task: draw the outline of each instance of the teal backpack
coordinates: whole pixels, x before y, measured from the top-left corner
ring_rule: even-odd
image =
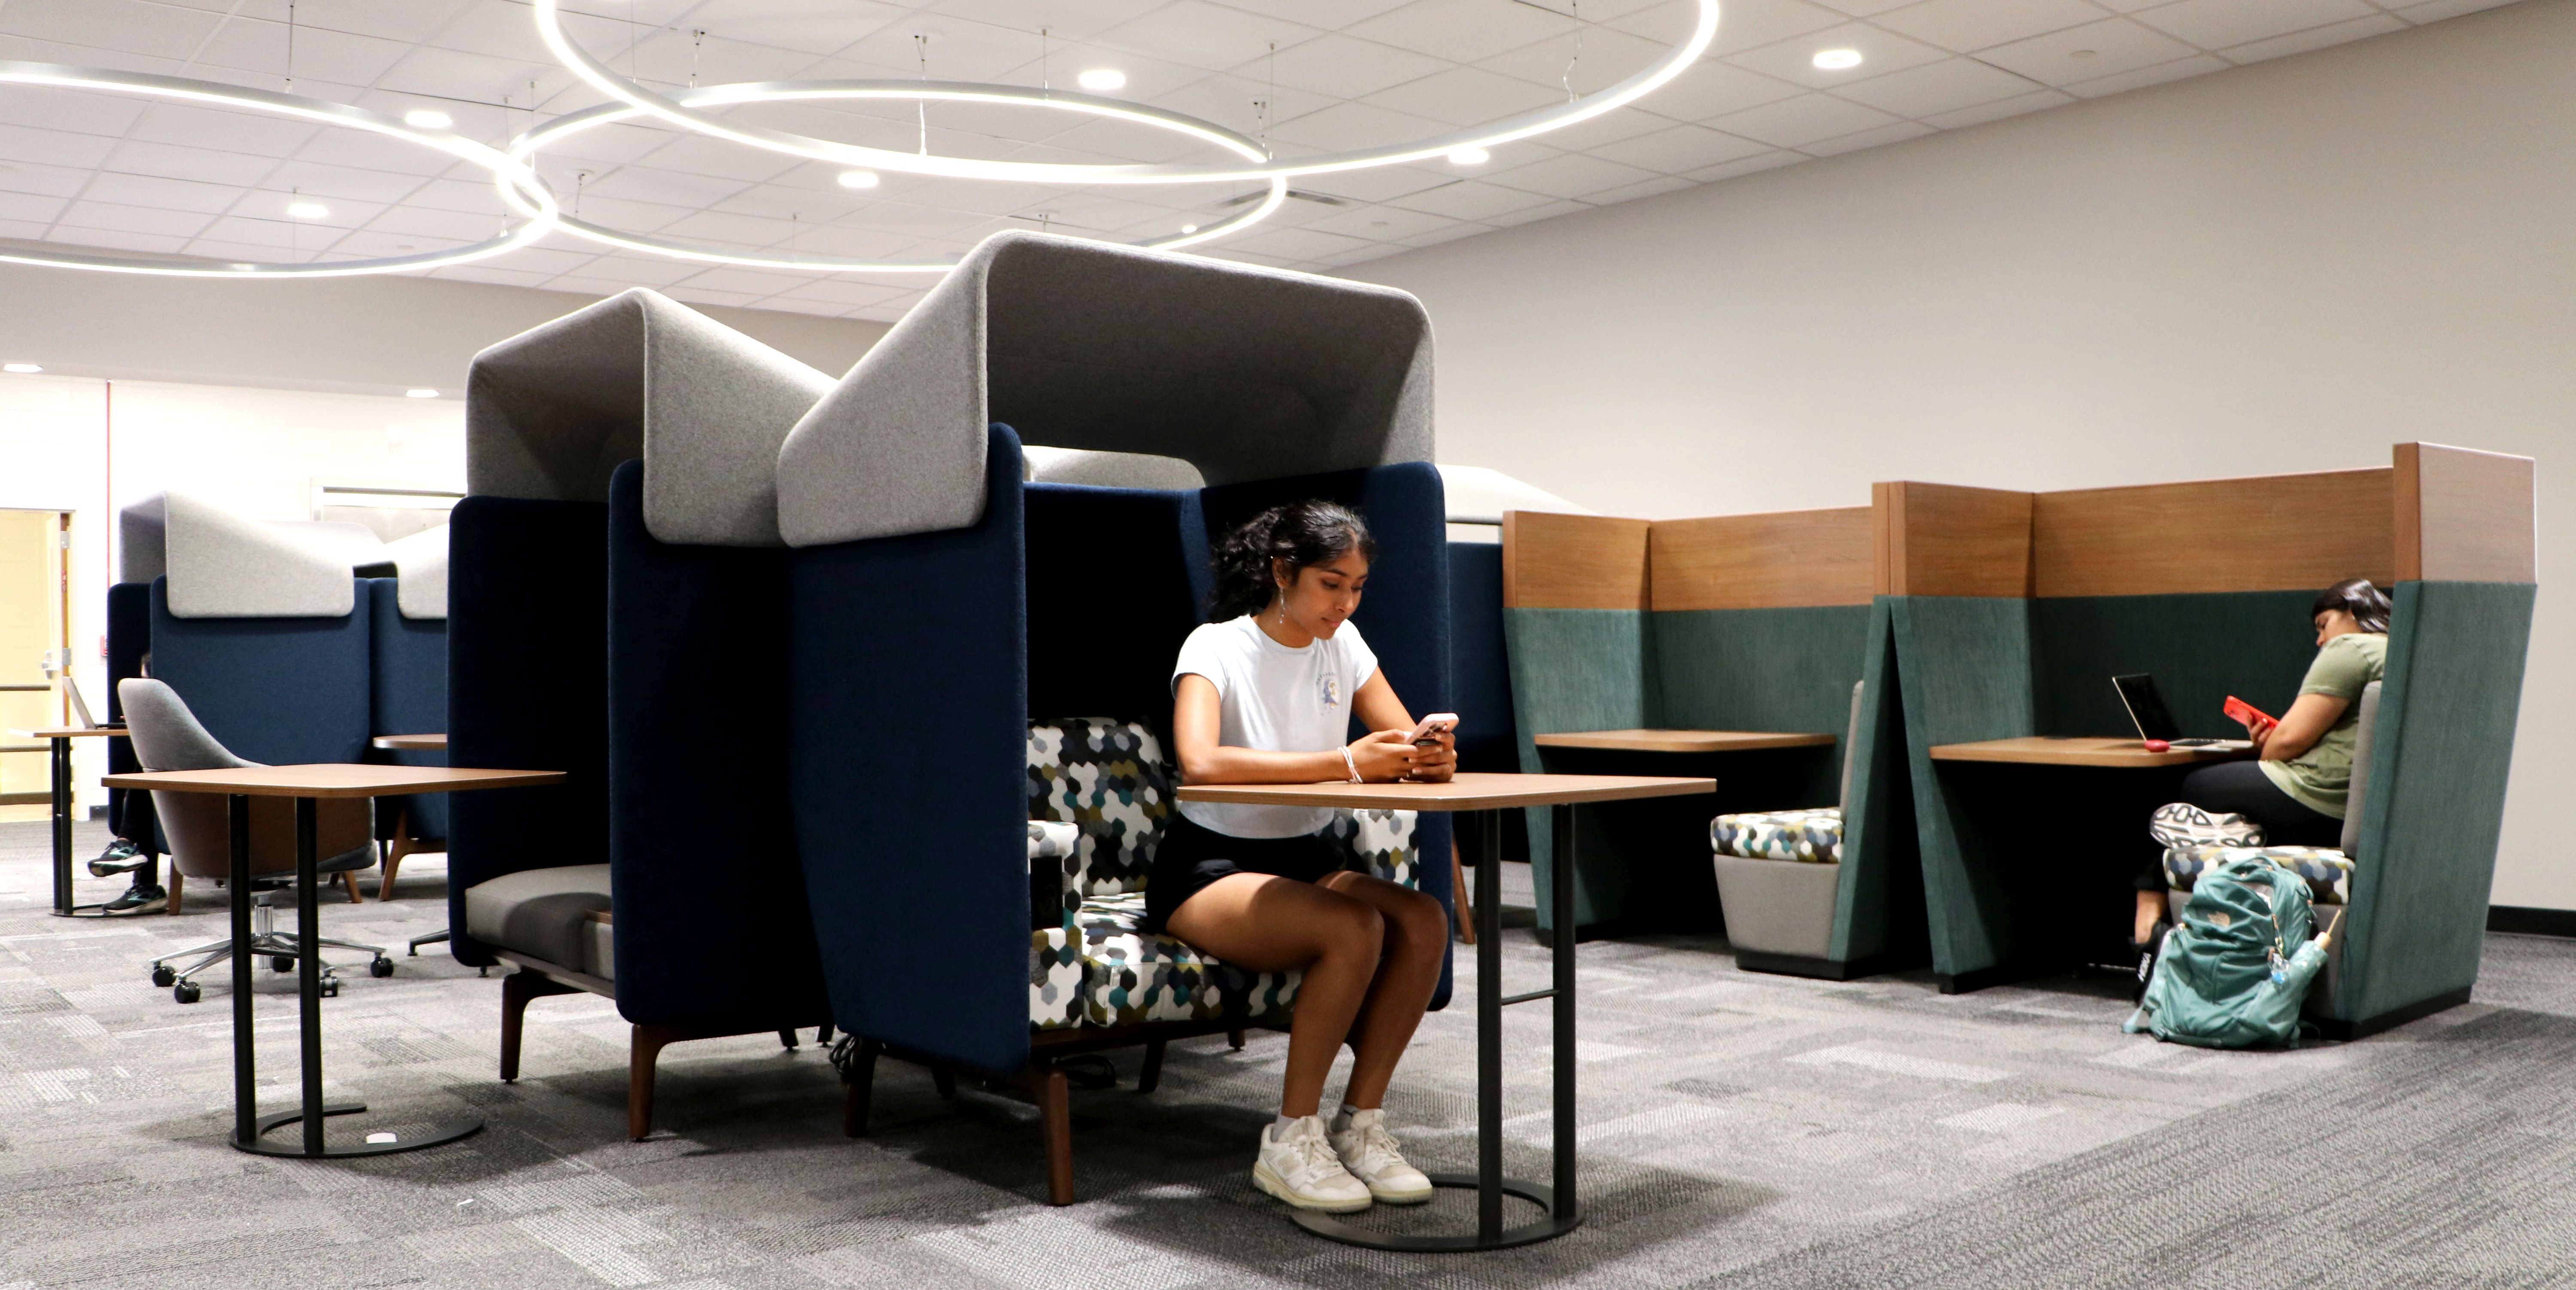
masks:
[[[2194,885],[2178,926],[2167,935],[2141,1005],[2122,1028],[2130,1034],[2148,1030],[2165,1041],[2215,1048],[2297,1046],[2300,1013],[2309,986],[2326,961],[2328,937],[2310,939],[2313,923],[2309,887],[2302,878],[2259,857],[2246,857],[2202,874]]]

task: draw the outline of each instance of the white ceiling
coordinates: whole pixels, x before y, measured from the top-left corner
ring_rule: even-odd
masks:
[[[1507,145],[1474,171],[1443,163],[1314,176],[1272,220],[1207,252],[1319,273],[1463,236],[2372,36],[2511,0],[1729,0],[1711,56],[1638,105],[1536,140]],[[931,78],[1036,84],[1099,66],[1125,71],[1129,97],[1267,138],[1282,157],[1434,136],[1602,88],[1647,64],[1688,30],[1686,0],[571,0],[574,36],[610,65],[657,86],[777,79],[915,76],[924,31]],[[424,252],[492,237],[503,211],[477,170],[364,132],[76,91],[0,86],[0,238],[235,259],[347,258]],[[888,176],[874,191],[840,189],[834,168],[665,129],[621,125],[589,132],[542,159],[541,171],[592,223],[718,245],[908,259],[953,254],[999,228],[1037,226],[1134,241],[1210,221],[1258,185],[1058,188]],[[600,101],[545,53],[524,0],[299,0],[294,9],[293,91],[398,113],[427,105],[451,112],[460,132],[498,144],[532,123]],[[0,58],[99,65],[282,89],[288,69],[288,0],[0,0]],[[557,232],[537,247],[433,275],[600,294],[646,284],[688,301],[885,320],[909,307],[927,277],[751,271],[609,250]],[[936,104],[927,110],[929,144],[943,153],[1046,160],[1216,160],[1159,132],[1025,109]],[[911,105],[784,106],[735,109],[764,123],[878,146],[913,148],[922,129]],[[1817,71],[1811,55],[1828,47],[1860,50],[1865,62],[1848,72]],[[290,192],[330,208],[327,218],[289,219]]]

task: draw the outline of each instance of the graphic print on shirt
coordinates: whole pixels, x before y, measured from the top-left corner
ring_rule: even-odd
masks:
[[[1333,672],[1325,672],[1318,675],[1318,700],[1327,709],[1337,709],[1340,703],[1338,674]]]

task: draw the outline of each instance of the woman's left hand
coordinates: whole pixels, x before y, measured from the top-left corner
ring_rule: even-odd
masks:
[[[1412,744],[1408,756],[1410,767],[1404,778],[1418,782],[1446,782],[1452,779],[1456,770],[1456,760],[1454,732],[1444,732],[1439,735],[1437,744]]]

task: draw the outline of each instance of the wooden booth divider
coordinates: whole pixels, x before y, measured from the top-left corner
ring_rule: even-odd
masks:
[[[2535,590],[2531,460],[2434,445],[2402,444],[2389,468],[2027,494],[1906,482],[1877,485],[1879,588],[1893,630],[1936,971],[1945,989],[1969,989],[2116,953],[2125,940],[2127,878],[2158,855],[2144,828],[2148,812],[2175,793],[2182,768],[2089,769],[1958,760],[1935,749],[2009,737],[2134,735],[2110,676],[2150,672],[2187,736],[2242,735],[2218,710],[2231,693],[2278,712],[2294,695],[2314,651],[2308,608],[2319,587],[2362,576],[2388,589],[2395,604],[2340,961],[2309,1007],[2331,1033],[2363,1034],[2464,1000],[2475,977]]]

